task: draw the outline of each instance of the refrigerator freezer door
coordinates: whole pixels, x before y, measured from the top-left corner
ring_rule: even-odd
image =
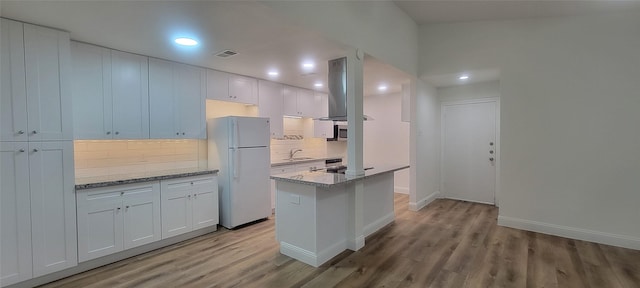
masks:
[[[262,146],[267,147],[270,145],[270,124],[268,118],[235,117],[231,117],[230,133],[231,133],[235,136],[230,138],[230,146],[239,148],[248,147],[258,147]],[[266,154],[269,154],[268,150]]]
[[[229,159],[232,168],[229,176],[230,188],[230,204],[232,207],[229,212],[230,219],[221,219],[222,226],[230,228],[253,221],[265,218],[271,215],[269,167],[270,167],[269,151],[269,147],[258,147],[256,148],[245,148],[237,149]]]

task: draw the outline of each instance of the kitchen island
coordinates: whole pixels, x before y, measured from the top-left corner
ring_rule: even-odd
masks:
[[[364,238],[390,223],[394,221],[394,172],[408,168],[408,165],[378,165],[359,176],[351,176],[323,171],[307,172],[296,172],[271,176],[276,182],[276,238],[280,245],[281,253],[308,264],[317,267],[334,257],[346,249],[356,250],[364,244]],[[365,185],[362,197],[356,195],[354,187],[359,184]]]

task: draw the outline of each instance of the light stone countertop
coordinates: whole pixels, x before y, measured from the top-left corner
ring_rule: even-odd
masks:
[[[328,173],[323,170],[310,172],[309,171],[285,173],[284,174],[272,175],[271,178],[277,181],[282,181],[308,185],[328,188],[332,186],[346,184],[357,180],[366,178],[385,173],[392,173],[399,170],[405,169],[411,167],[408,165],[388,165],[383,165],[373,166],[374,168],[369,170],[365,170],[365,174],[360,176],[348,176],[344,174]]]
[[[97,177],[75,178],[75,190],[79,190],[86,189],[104,187],[119,185],[145,182],[178,178],[211,174],[216,174],[220,170],[216,169],[176,169],[172,170],[167,170],[150,172],[116,175],[112,175]]]

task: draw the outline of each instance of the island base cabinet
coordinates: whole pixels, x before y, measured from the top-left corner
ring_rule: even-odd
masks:
[[[159,181],[123,185],[111,187],[80,190],[76,193],[78,200],[78,229],[79,261],[81,262],[115,253],[124,250],[161,240],[160,194]]]
[[[218,183],[217,176],[195,176],[192,177],[161,181],[162,207],[162,239],[168,238],[199,229],[219,224]]]

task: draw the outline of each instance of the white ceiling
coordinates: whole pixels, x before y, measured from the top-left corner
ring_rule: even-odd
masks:
[[[2,0],[0,12],[3,17],[70,31],[71,39],[116,49],[231,72],[326,92],[327,60],[344,57],[347,47],[306,30],[278,15],[264,4],[253,1],[47,1]],[[381,81],[390,84],[389,92],[400,92],[400,83],[408,80],[408,75],[371,57],[365,59],[365,95],[378,93],[376,88]],[[172,42],[177,36],[189,36],[197,39],[201,43],[195,48],[179,47]],[[225,49],[230,49],[240,54],[227,58],[221,58],[213,55]],[[316,68],[309,70],[303,70],[300,63],[308,59],[316,63]],[[267,76],[267,70],[276,69],[281,74],[277,77]],[[316,82],[324,83],[322,88],[314,88]]]
[[[505,20],[531,18],[560,17],[564,16],[585,15],[596,13],[611,12],[640,8],[640,1],[636,0],[548,0],[544,1],[538,0],[534,1],[526,0],[429,0],[416,1],[395,0],[393,2],[419,24],[426,24],[494,20]]]
[[[344,56],[348,47],[327,39],[284,18],[259,1],[124,1],[102,0],[81,1],[19,0],[0,0],[0,16],[69,31],[72,39],[116,49],[275,81],[296,86],[326,91],[327,61]],[[419,24],[450,22],[560,16],[614,11],[640,6],[640,1],[530,1],[514,0],[492,1],[479,0],[465,1],[397,1],[393,1]],[[399,92],[401,84],[409,80],[409,75],[371,57],[365,57],[364,94],[369,95]],[[439,87],[460,84],[457,74],[434,76],[427,80]],[[179,47],[171,42],[177,36],[191,36],[199,40],[200,45],[196,48]],[[500,75],[494,70],[481,71],[460,71],[472,74],[470,82]],[[225,49],[230,49],[240,54],[228,58],[220,58],[213,55]],[[303,60],[316,61],[316,67],[310,71],[303,71],[300,65]],[[280,74],[277,78],[270,78],[266,72],[271,69],[277,69]],[[385,92],[379,92],[376,87],[384,83],[390,88]],[[324,88],[314,88],[314,82],[323,82]]]

